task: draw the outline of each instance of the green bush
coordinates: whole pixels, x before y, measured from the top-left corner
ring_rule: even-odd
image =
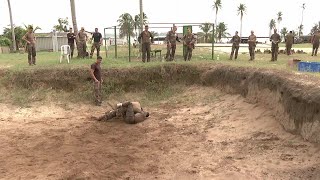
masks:
[[[9,39],[5,37],[0,37],[0,46],[10,46],[11,44],[11,43],[10,39]]]

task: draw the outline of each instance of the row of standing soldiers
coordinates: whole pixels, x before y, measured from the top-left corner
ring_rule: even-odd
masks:
[[[70,45],[71,53],[71,58],[73,58],[74,51],[75,45],[75,40],[78,39],[77,47],[80,59],[81,58],[86,58],[84,57],[88,56],[87,49],[87,45],[86,43],[88,38],[86,33],[83,27],[82,27],[80,31],[78,32],[77,37],[74,32],[73,34],[72,28],[69,29],[69,33],[67,34],[68,42],[69,47]],[[97,57],[100,56],[100,47],[102,43],[103,39],[101,34],[102,33],[98,32],[98,28],[95,28],[95,32],[92,34],[93,42],[91,49],[90,57],[91,59],[96,48],[97,50]]]
[[[277,29],[274,29],[274,34],[272,34],[270,38],[271,44],[271,52],[272,54],[271,61],[277,61],[279,46],[279,42],[281,42],[281,36],[277,33]],[[235,59],[237,59],[240,41],[241,41],[237,31],[236,32],[234,36],[233,36],[231,40],[232,44],[232,48],[230,56],[230,58],[228,59],[232,60],[234,53],[235,55]],[[255,59],[256,35],[255,37],[253,30],[252,32],[251,30],[251,34],[248,39],[249,49],[250,59],[251,61]],[[312,52],[312,56],[317,56],[317,52],[319,47],[320,31],[317,31],[313,36],[311,40],[312,45],[313,43]],[[287,55],[291,55],[291,49],[294,42],[294,36],[291,30],[285,37],[286,47],[286,51]]]
[[[147,24],[144,31],[139,35],[138,40],[141,45],[142,51],[142,61],[145,62],[145,61],[150,62],[150,58],[151,44],[152,43],[154,42],[154,38],[150,31],[148,30],[149,28]],[[179,43],[180,41],[176,33],[177,27],[173,26],[172,30],[169,31],[166,36],[167,49],[167,53],[165,59],[168,61],[173,61],[175,56],[176,44],[177,40]],[[192,33],[190,28],[188,28],[186,36],[185,34],[182,39],[184,44],[186,48],[184,56],[184,60],[187,61],[187,60],[191,60],[192,54],[192,52],[195,46],[194,45],[196,40],[193,34]]]

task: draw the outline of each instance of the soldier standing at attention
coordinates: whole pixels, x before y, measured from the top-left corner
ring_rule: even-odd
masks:
[[[290,31],[289,34],[287,34],[285,38],[286,46],[286,51],[287,55],[291,55],[291,49],[294,42],[294,37],[292,31]]]
[[[70,46],[71,54],[71,58],[73,58],[73,56],[75,45],[75,40],[76,36],[72,31],[72,27],[71,29],[70,27],[69,32],[67,35],[68,41],[68,45]]]
[[[100,56],[100,47],[102,43],[103,38],[102,37],[101,33],[99,31],[98,33],[98,28],[95,28],[95,31],[92,36],[93,40],[94,41],[91,49],[90,58],[92,58],[93,54],[95,49],[97,49],[97,57]]]
[[[171,61],[174,60],[175,53],[176,47],[176,41],[180,42],[176,34],[177,27],[175,26],[173,26],[172,30],[168,32],[166,36],[167,48],[167,53],[165,58],[167,61]]]
[[[92,64],[90,70],[90,74],[92,78],[94,81],[93,83],[94,87],[94,91],[95,101],[97,106],[100,106],[102,102],[101,91],[101,86],[103,81],[101,73],[101,66],[100,66],[102,61],[102,57],[100,56],[98,56],[96,62]]]
[[[271,35],[270,40],[272,43],[271,51],[272,53],[272,57],[271,61],[277,61],[278,53],[279,46],[278,45],[281,39],[280,35],[277,33],[277,29],[274,29],[274,34]]]
[[[151,47],[151,43],[153,43],[153,38],[154,38],[152,34],[147,30],[149,29],[148,25],[145,25],[145,30],[139,35],[138,40],[139,42],[142,46],[142,61],[145,62],[146,58],[146,53],[147,55],[147,62],[150,62],[150,55]],[[150,39],[151,37],[151,41]]]
[[[187,61],[187,60],[190,61],[192,56],[192,52],[195,46],[194,43],[195,45],[195,40],[196,40],[193,34],[192,33],[190,28],[187,28],[187,33],[188,34],[184,35],[183,39],[184,41],[184,45],[186,45],[186,48],[184,56],[184,60]]]
[[[317,56],[317,52],[319,47],[320,31],[319,29],[314,35],[312,38],[311,43],[312,41],[313,47],[312,52],[312,56]]]
[[[35,36],[33,32],[33,27],[31,26],[28,27],[28,32],[21,38],[27,42],[28,59],[28,62],[30,66],[32,65],[36,65],[36,40]]]
[[[255,59],[255,54],[256,40],[256,36],[254,35],[254,31],[251,31],[251,34],[248,39],[249,49],[250,59],[251,61]]]
[[[86,44],[87,38],[87,34],[85,32],[83,27],[82,27],[78,34],[79,41],[78,48],[79,53],[80,57],[81,58],[85,58],[86,54],[86,50],[87,46]]]
[[[232,46],[232,50],[230,56],[229,60],[230,59],[231,61],[235,52],[235,60],[237,59],[239,47],[240,41],[240,37],[238,35],[238,31],[236,31],[234,36],[232,37],[231,42],[233,43]]]

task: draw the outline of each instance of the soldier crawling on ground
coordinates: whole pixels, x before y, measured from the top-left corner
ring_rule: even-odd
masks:
[[[129,124],[135,124],[144,121],[148,116],[149,118],[149,113],[143,110],[139,102],[134,102],[124,101],[126,102],[115,104],[117,105],[112,106],[113,110],[110,111],[105,113],[104,115],[97,118],[98,121],[106,121],[111,119],[115,117],[122,117],[125,122]]]

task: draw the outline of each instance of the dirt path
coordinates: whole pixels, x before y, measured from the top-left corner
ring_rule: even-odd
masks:
[[[96,122],[91,119],[91,115],[100,115],[106,107],[95,107],[88,105],[54,105],[26,108],[8,107],[1,103],[0,118],[0,179],[126,179],[275,179],[320,179],[320,148],[315,145],[305,142],[299,137],[285,132],[267,109],[261,106],[248,103],[242,97],[235,95],[227,95],[211,88],[190,87],[187,92],[153,107],[144,107],[151,112],[151,117],[145,122],[135,125],[129,125],[117,120],[106,122]]]

